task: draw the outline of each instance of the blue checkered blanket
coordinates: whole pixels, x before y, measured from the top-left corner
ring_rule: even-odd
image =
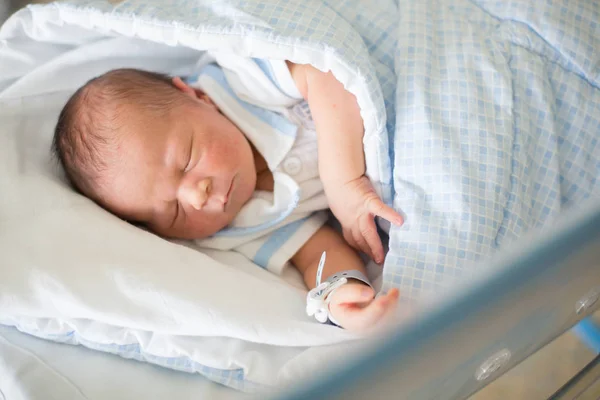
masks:
[[[396,81],[392,107],[396,114],[389,121],[395,206],[407,214],[406,226],[391,231],[391,251],[384,270],[386,284],[400,287],[406,296],[415,297],[424,291],[436,289],[447,277],[460,276],[484,265],[475,261],[518,238],[527,230],[548,225],[563,210],[599,193],[600,148],[600,3],[587,1],[528,0],[512,1],[429,1],[400,1],[395,28],[394,69]]]

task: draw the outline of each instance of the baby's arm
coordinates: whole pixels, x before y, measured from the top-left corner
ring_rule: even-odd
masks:
[[[350,282],[339,288],[331,294],[330,311],[335,320],[344,328],[355,331],[365,331],[374,326],[382,320],[391,317],[397,303],[398,293],[397,289],[392,289],[385,295],[374,299],[375,292],[368,286],[358,280],[350,280]],[[321,280],[325,281],[328,277],[338,272],[349,270],[357,270],[366,275],[364,264],[357,254],[343,239],[338,233],[328,226],[323,226],[305,244],[296,254],[291,261],[302,274],[307,287],[311,289],[315,287],[317,270],[320,257],[324,250],[328,253]]]
[[[403,221],[401,216],[381,201],[365,174],[365,161],[363,149],[364,126],[355,96],[345,90],[342,84],[330,73],[324,73],[309,65],[301,65],[288,62],[291,74],[301,94],[308,102],[317,131],[319,158],[319,172],[331,210],[341,223],[346,241],[354,247],[363,251],[380,264],[383,260],[383,248],[373,220],[375,215],[383,217],[393,223],[401,225]]]

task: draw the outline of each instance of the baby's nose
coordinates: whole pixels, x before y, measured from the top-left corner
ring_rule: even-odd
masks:
[[[207,201],[209,197],[210,193],[212,189],[212,178],[204,178],[191,185],[183,192],[187,202],[195,209],[200,210],[203,208]]]

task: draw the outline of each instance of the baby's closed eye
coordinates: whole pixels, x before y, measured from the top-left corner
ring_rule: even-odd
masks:
[[[185,167],[183,171],[185,173],[186,173],[193,168],[196,164],[197,163],[193,163],[194,159],[194,136],[192,135],[190,142],[189,149],[187,157],[187,162],[185,163]]]

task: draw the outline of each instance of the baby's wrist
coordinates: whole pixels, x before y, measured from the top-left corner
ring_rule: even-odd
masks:
[[[363,176],[364,176],[365,172],[364,168],[360,169],[348,168],[343,168],[339,166],[331,168],[326,168],[319,171],[320,178],[326,188],[329,186],[333,188],[338,187],[345,186],[347,183],[355,181]]]
[[[347,280],[347,284],[354,284],[369,287],[371,287],[371,285],[363,281],[354,278],[350,278],[348,279]]]
[[[359,290],[359,297],[367,297],[372,296],[373,289],[367,277],[364,272],[358,269],[343,270],[335,273],[322,280],[322,274],[325,263],[325,251],[321,257],[317,270],[316,279],[316,287],[310,290],[307,296],[307,306],[306,311],[309,316],[314,316],[319,322],[323,323],[330,321],[338,325],[331,317],[329,310],[329,304],[337,289],[347,285],[352,285],[356,289],[357,282],[366,287]]]

